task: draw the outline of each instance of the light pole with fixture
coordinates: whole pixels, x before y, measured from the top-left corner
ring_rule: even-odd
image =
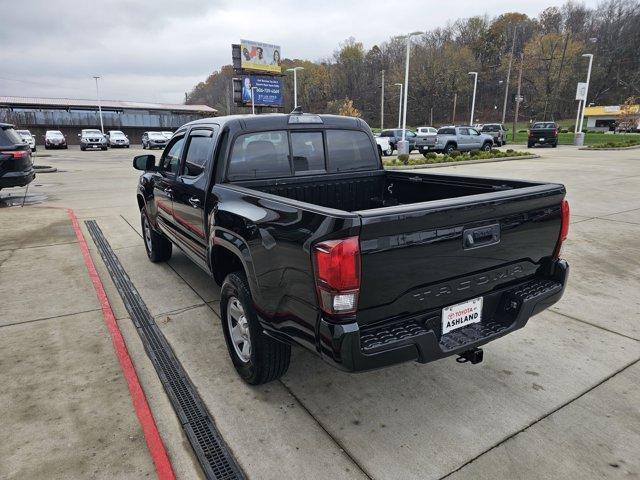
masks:
[[[477,85],[478,73],[474,71],[475,72],[468,72],[469,75],[474,75],[474,84],[472,102],[471,112],[471,116],[469,126],[473,126],[474,113],[475,107],[476,93]]]
[[[101,107],[101,103],[99,91],[98,80],[102,77],[98,76],[92,76],[95,80],[96,86],[97,100],[98,102],[99,114],[101,129],[102,134],[104,135],[104,129],[102,113]]]
[[[295,67],[287,69],[286,71],[292,71],[294,75],[294,109],[298,108],[297,97],[297,71],[300,70],[304,70],[304,67],[298,67]]]
[[[255,91],[257,87],[253,86],[251,88],[251,92],[252,110],[252,114],[255,115]]]
[[[396,83],[393,85],[401,87],[400,88],[399,102],[398,113],[398,129],[402,128],[401,127],[402,113],[403,88],[403,84],[401,83]]]
[[[420,30],[406,35],[406,59],[405,70],[404,93],[403,109],[402,140],[398,144],[398,154],[409,154],[409,146],[406,140],[406,120],[408,96],[409,84],[409,75],[410,53],[411,37],[423,34]]]

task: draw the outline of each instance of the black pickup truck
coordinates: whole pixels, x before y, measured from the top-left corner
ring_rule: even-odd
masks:
[[[297,113],[222,117],[198,120],[177,129],[158,162],[152,154],[134,157],[134,167],[142,171],[137,192],[146,249],[151,262],[166,261],[175,244],[222,287],[220,309],[224,334],[232,361],[242,378],[253,385],[276,379],[288,369],[291,343],[303,346],[336,367],[350,371],[362,371],[407,361],[426,362],[452,355],[475,364],[482,359],[481,345],[524,326],[530,317],[561,299],[567,278],[568,264],[558,255],[568,232],[569,212],[564,185],[413,172],[384,170],[371,131],[363,120],[346,117]]]
[[[554,122],[535,122],[528,131],[528,136],[527,145],[529,149],[537,145],[550,145],[554,148],[556,148],[558,144],[558,125]]]

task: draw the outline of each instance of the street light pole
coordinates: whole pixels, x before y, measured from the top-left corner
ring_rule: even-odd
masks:
[[[407,44],[406,47],[406,59],[405,70],[404,91],[403,112],[402,135],[402,147],[400,148],[398,153],[402,153],[404,154],[409,153],[409,149],[406,140],[406,121],[408,97],[409,81],[410,50],[411,40],[412,36],[420,35],[424,32],[415,32],[409,33],[406,37]]]
[[[476,72],[468,72],[469,75],[474,75],[474,84],[472,102],[471,112],[471,116],[469,125],[472,126],[473,124],[475,106],[476,94],[477,85],[478,73]]]
[[[292,71],[294,75],[294,108],[295,110],[298,106],[297,99],[297,71],[300,70],[304,70],[304,67],[294,67],[286,70],[287,71]]]
[[[401,83],[395,83],[395,85],[400,87],[399,103],[398,112],[398,129],[402,128],[401,127],[402,111],[403,89],[403,84]]]
[[[251,88],[251,92],[252,110],[252,114],[255,115],[255,91],[257,87],[252,86]]]
[[[383,130],[384,128],[384,100],[385,78],[385,69],[381,70],[381,124],[380,129]]]
[[[579,131],[582,132],[583,126],[585,106],[587,105],[587,100],[591,73],[593,58],[593,54],[583,54],[582,57],[588,57],[589,59],[588,71],[587,76],[585,92],[584,99],[582,103],[583,104],[580,120],[580,127]]]
[[[95,78],[97,97],[99,112],[99,114],[101,129],[102,134],[104,134],[104,129],[102,113],[101,107],[101,103],[99,91],[98,80],[102,77],[98,76],[93,76],[94,80]]]

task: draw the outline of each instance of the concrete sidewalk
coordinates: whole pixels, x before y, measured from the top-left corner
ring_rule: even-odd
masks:
[[[88,280],[83,276],[77,248],[63,217],[50,216],[46,205],[74,207],[81,218],[95,218],[205,402],[223,436],[249,478],[495,479],[500,478],[637,478],[640,474],[640,334],[637,320],[640,309],[640,197],[636,191],[640,176],[640,158],[636,152],[587,152],[563,147],[537,150],[541,159],[446,168],[441,173],[557,181],[566,184],[573,219],[564,254],[572,268],[566,295],[552,310],[532,318],[526,328],[486,345],[484,363],[475,366],[461,365],[450,358],[427,365],[407,364],[354,376],[334,370],[304,350],[294,347],[291,368],[281,381],[255,388],[240,382],[229,360],[217,315],[219,291],[212,280],[176,249],[168,264],[150,264],[143,249],[134,192],[137,174],[130,166],[130,157],[138,152],[61,152],[47,161],[61,169],[32,190],[49,198],[41,206],[0,211],[0,221],[11,217],[11,228],[0,231],[0,286],[12,299],[0,315],[0,323],[32,322],[0,327],[0,362],[10,366],[11,397],[0,397],[13,414],[0,419],[2,430],[19,436],[18,441],[0,432],[0,459],[0,477],[42,476],[55,466],[48,459],[72,457],[65,473],[72,477],[93,476],[82,462],[94,462],[91,450],[78,450],[43,440],[38,446],[45,454],[34,460],[33,451],[20,448],[35,429],[29,414],[12,415],[30,402],[22,399],[34,384],[44,392],[58,387],[62,372],[76,372],[91,393],[85,400],[68,394],[56,398],[59,409],[88,404],[100,415],[85,420],[111,439],[100,459],[118,458],[126,444],[129,462],[112,476],[138,478],[152,469],[138,433],[131,449],[119,434],[122,429],[137,429],[122,380],[91,368],[92,361],[116,362],[108,347],[95,354],[99,337],[107,339]],[[179,478],[197,478],[200,474],[180,426],[94,245],[87,240]],[[44,363],[25,366],[43,334],[67,353],[46,371]],[[102,408],[101,385],[109,379],[123,396]],[[57,423],[44,419],[41,437],[57,437]],[[83,423],[63,414],[62,423],[66,432],[78,431]],[[48,352],[35,355],[42,363],[53,354]],[[20,292],[29,287],[34,291],[21,300]],[[119,417],[108,405],[119,404]],[[43,333],[30,329],[48,324]],[[15,471],[28,462],[30,471]]]

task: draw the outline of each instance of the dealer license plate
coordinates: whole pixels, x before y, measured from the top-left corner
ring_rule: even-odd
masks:
[[[545,141],[545,138],[541,138],[538,140],[542,141]]]
[[[468,301],[451,306],[445,307],[442,310],[442,333],[443,335],[447,333],[474,323],[479,323],[481,320],[483,300],[482,296]]]

